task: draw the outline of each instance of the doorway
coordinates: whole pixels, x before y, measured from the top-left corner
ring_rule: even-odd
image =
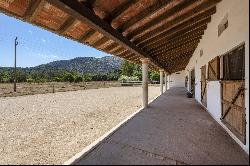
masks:
[[[195,69],[192,69],[190,76],[191,76],[190,81],[191,82],[190,87],[191,87],[190,91],[193,95],[194,97],[195,95]]]
[[[207,74],[206,65],[205,65],[201,67],[201,102],[203,105],[203,106],[207,107]]]

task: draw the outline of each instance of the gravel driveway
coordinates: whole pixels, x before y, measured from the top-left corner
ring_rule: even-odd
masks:
[[[95,89],[80,91],[28,96],[8,98],[0,98],[0,164],[61,164],[82,150],[86,146],[90,144],[108,131],[131,114],[138,110],[141,106],[141,87],[112,87],[114,88]],[[159,87],[149,87],[149,99],[151,100],[160,94]]]

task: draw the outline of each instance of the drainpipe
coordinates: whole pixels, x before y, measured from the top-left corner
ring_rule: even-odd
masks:
[[[141,59],[142,65],[142,100],[143,108],[146,108],[148,105],[148,69],[149,59],[147,58],[143,58]]]
[[[164,70],[162,69],[160,69],[160,91],[162,95],[163,93],[163,82]]]

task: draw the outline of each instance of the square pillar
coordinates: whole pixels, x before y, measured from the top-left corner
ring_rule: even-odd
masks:
[[[162,95],[163,93],[163,83],[164,77],[163,79],[164,74],[164,70],[162,68],[160,71],[160,91]]]
[[[141,59],[142,65],[142,102],[143,108],[146,108],[148,105],[148,71],[149,59],[147,58],[143,58]]]

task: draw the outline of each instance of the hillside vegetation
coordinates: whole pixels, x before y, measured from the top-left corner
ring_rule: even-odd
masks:
[[[120,79],[136,80],[140,81],[142,77],[141,66],[133,64],[116,57],[108,56],[103,58],[85,57],[77,58],[70,60],[65,60],[55,61],[50,63],[28,68],[17,68],[17,82],[70,82],[79,82],[86,81],[84,82],[93,81],[116,81]],[[13,82],[14,78],[14,69],[10,67],[0,67],[0,83],[9,83]],[[159,79],[159,74],[155,72],[150,72],[150,76],[151,80],[158,81]]]

